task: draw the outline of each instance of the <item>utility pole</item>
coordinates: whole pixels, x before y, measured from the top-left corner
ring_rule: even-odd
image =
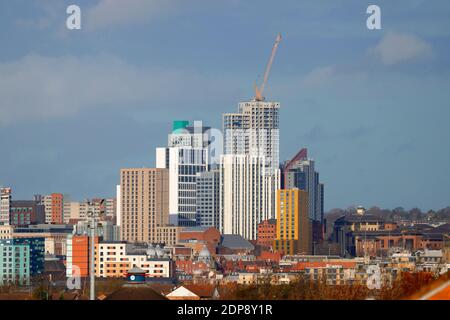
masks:
[[[90,300],[95,300],[95,240],[96,226],[96,222],[95,218],[96,218],[94,203],[88,202],[89,209],[88,210],[88,214],[91,220],[89,225],[91,230],[90,235]],[[103,210],[104,198],[99,203],[99,215],[102,216]]]
[[[91,233],[90,236],[90,300],[95,300],[95,266],[94,268],[95,262],[95,215],[94,210],[91,209],[90,214],[91,221],[90,224]]]

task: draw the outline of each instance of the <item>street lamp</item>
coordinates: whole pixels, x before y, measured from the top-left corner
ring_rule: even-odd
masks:
[[[95,240],[96,224],[95,217],[96,219],[95,209],[92,203],[88,201],[88,210],[87,214],[90,219],[89,228],[91,232],[90,233],[90,289],[90,300],[95,300]],[[102,214],[102,210],[104,199],[99,202],[100,217]]]

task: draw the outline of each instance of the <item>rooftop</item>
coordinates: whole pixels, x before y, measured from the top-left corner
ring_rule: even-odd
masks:
[[[221,238],[221,245],[224,247],[231,249],[238,249],[253,250],[255,246],[241,236],[240,235],[232,234],[223,234]]]
[[[210,228],[212,227],[183,227],[183,229],[179,232],[204,232]]]

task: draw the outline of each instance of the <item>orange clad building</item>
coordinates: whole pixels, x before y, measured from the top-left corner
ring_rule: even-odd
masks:
[[[81,277],[85,277],[89,276],[89,261],[90,243],[88,235],[74,235],[68,237],[67,244],[67,270],[66,272],[67,276],[73,276],[77,275]],[[98,245],[98,237],[95,237],[94,242]],[[77,272],[79,269],[79,273]]]

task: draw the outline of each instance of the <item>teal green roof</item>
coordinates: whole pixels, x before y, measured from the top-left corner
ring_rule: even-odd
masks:
[[[173,121],[173,126],[172,131],[174,131],[174,132],[181,129],[185,129],[188,125],[189,127],[189,121],[183,120],[177,120]]]

